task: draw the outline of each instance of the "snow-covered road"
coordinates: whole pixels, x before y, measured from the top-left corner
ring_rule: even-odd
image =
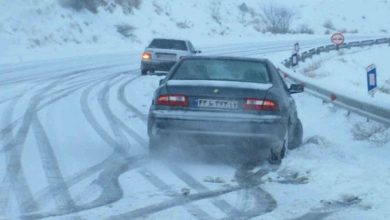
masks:
[[[133,54],[87,57],[2,66],[0,76],[0,219],[139,219],[325,219],[353,219],[357,216],[382,219],[390,216],[385,203],[390,197],[390,193],[388,151],[387,129],[382,131],[377,139],[357,140],[355,136],[373,128],[381,129],[381,125],[369,123],[357,116],[346,116],[345,112],[306,94],[295,95],[305,132],[305,144],[300,148],[290,152],[280,167],[263,166],[252,169],[240,165],[218,151],[189,156],[181,152],[175,152],[173,157],[160,161],[148,159],[146,124],[147,114],[153,92],[162,76],[139,76],[139,52]],[[208,54],[268,57],[276,62],[282,60],[290,54],[293,41],[276,43],[241,44],[204,48],[204,53]],[[301,42],[301,48],[307,48],[326,43],[326,38]],[[366,161],[378,161],[373,164]]]

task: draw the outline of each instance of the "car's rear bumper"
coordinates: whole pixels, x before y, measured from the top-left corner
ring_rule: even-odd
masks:
[[[218,140],[222,141],[235,139],[238,140],[251,140],[258,141],[259,145],[263,145],[272,146],[272,145],[281,146],[287,129],[287,121],[280,116],[272,115],[262,115],[231,113],[175,111],[155,110],[150,112],[148,128],[149,135],[166,136],[191,136],[199,139]]]
[[[145,70],[156,71],[169,71],[176,63],[176,61],[141,61],[141,69]]]

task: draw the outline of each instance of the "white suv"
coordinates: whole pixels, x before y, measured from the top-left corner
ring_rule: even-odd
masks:
[[[198,50],[195,50],[192,43],[188,40],[164,39],[158,38],[160,39],[153,39],[142,55],[141,66],[141,72],[143,76],[149,73],[147,72],[162,71],[169,71],[174,64],[183,57],[187,56],[191,56],[202,52]]]

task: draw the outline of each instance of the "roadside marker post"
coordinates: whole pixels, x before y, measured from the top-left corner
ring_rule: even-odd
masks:
[[[377,75],[376,66],[373,64],[366,68],[367,74],[367,86],[368,92],[373,98],[375,94],[377,89]]]
[[[291,57],[291,59],[292,67],[293,67],[297,66],[299,62],[298,57],[299,52],[300,48],[300,46],[298,42],[294,44],[294,48],[293,53]]]
[[[293,67],[294,67],[298,65],[298,55],[299,54],[295,53],[291,56],[292,66]]]

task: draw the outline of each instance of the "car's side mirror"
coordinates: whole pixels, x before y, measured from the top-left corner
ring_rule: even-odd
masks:
[[[159,81],[159,85],[162,85],[164,83],[164,79],[162,79]]]
[[[300,93],[304,92],[304,85],[300,84],[291,84],[289,90],[290,94]]]

